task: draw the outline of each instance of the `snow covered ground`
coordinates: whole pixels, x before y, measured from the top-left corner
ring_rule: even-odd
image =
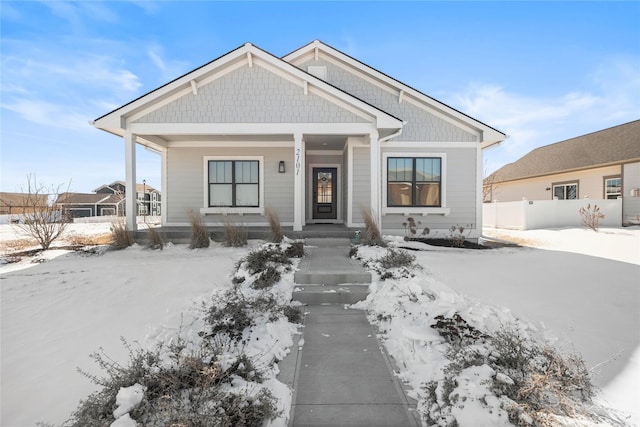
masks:
[[[487,313],[486,309],[473,304],[481,303],[486,307],[495,307],[492,317],[507,313],[529,324],[533,330],[538,330],[560,348],[582,354],[588,368],[592,369],[594,384],[603,391],[599,398],[604,404],[630,415],[633,424],[640,425],[638,406],[640,397],[640,229],[635,227],[624,229],[602,229],[598,233],[583,229],[566,229],[521,231],[485,230],[486,235],[546,249],[522,248],[506,248],[495,250],[465,250],[431,247],[415,243],[410,245],[424,250],[416,253],[419,264],[425,267],[423,281],[443,291],[448,297],[455,300],[460,312],[476,310],[472,316],[483,326],[489,327],[496,319],[483,319],[478,313]],[[396,239],[399,245],[407,245],[400,239]]]
[[[216,290],[229,285],[233,266],[249,250],[215,246],[202,250],[189,250],[185,245],[175,245],[160,251],[143,250],[140,246],[95,256],[51,250],[39,263],[27,258],[20,263],[0,265],[1,327],[1,426],[30,426],[39,421],[60,423],[67,418],[78,402],[96,388],[76,371],[76,366],[95,374],[99,372],[88,355],[101,347],[117,360],[126,361],[127,355],[119,337],[146,345],[177,331],[181,324],[189,323],[188,310]],[[609,405],[633,414],[635,424],[640,423],[637,406],[640,396],[640,283],[640,228],[604,229],[597,233],[581,229],[527,231],[523,232],[485,231],[504,239],[518,239],[548,250],[525,248],[508,248],[482,251],[435,248],[416,254],[431,281],[439,284],[444,295],[452,295],[451,304],[462,312],[473,308],[477,314],[506,313],[523,319],[564,346],[575,346],[596,373],[595,382],[602,389]],[[108,233],[108,224],[76,224],[71,231],[77,235]],[[0,234],[4,252],[11,251],[12,242],[25,237],[16,235],[9,225],[0,225]],[[488,305],[507,308],[488,309]]]

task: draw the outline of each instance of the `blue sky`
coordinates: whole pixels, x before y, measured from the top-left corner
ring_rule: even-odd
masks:
[[[93,128],[88,122],[249,41],[280,57],[316,38],[403,82],[510,135],[502,145],[485,151],[485,171],[490,172],[540,146],[640,119],[640,2],[521,2],[388,2],[149,2],[145,1],[89,2],[16,2],[1,0],[1,76],[0,190],[20,191],[31,173],[46,187],[70,182],[71,191],[90,192],[102,184],[124,179],[124,145],[121,139]],[[138,178],[160,189],[160,158],[154,153],[138,150]]]

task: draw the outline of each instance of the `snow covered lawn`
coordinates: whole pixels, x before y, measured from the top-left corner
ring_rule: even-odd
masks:
[[[2,426],[31,426],[40,421],[60,424],[69,416],[79,401],[95,390],[95,386],[76,372],[76,366],[93,373],[100,373],[89,355],[100,348],[119,361],[125,362],[128,357],[119,337],[148,346],[193,322],[193,307],[216,291],[229,286],[234,265],[250,248],[235,249],[216,246],[200,250],[190,250],[184,245],[170,245],[162,251],[145,250],[139,247],[96,255],[85,255],[63,251],[50,251],[35,264],[26,259],[20,263],[0,266],[1,318]],[[579,351],[595,374],[594,382],[605,391],[602,396],[608,405],[633,415],[632,422],[640,424],[637,403],[640,399],[640,284],[640,229],[603,229],[598,233],[581,229],[495,232],[496,237],[519,240],[548,250],[528,248],[507,248],[495,250],[464,250],[428,247],[416,253],[418,262],[424,266],[417,279],[401,279],[395,282],[403,294],[381,293],[378,302],[393,306],[396,301],[383,298],[406,298],[406,289],[438,295],[442,313],[458,312],[475,326],[494,330],[502,321],[519,318],[528,332],[542,334],[554,340],[561,348]],[[425,336],[430,327],[420,322],[403,326],[397,337],[394,357],[414,355],[432,336]],[[434,363],[413,363],[404,375],[419,387],[421,380],[438,374]],[[108,224],[81,224],[71,230],[78,236],[108,232]],[[11,251],[12,243],[24,237],[15,235],[10,226],[1,225],[2,252]],[[490,372],[468,372],[473,376],[488,376]],[[373,292],[384,289],[381,282],[372,286]]]
[[[188,312],[197,302],[207,299],[214,290],[229,286],[234,264],[249,250],[213,246],[207,249],[191,250],[184,245],[170,246],[160,252],[134,247],[121,251],[110,251],[100,255],[82,255],[78,253],[65,253],[50,261],[33,265],[29,268],[9,273],[0,270],[2,337],[1,357],[2,385],[1,425],[10,426],[32,426],[41,421],[59,424],[70,416],[80,399],[86,398],[97,387],[75,371],[77,367],[89,372],[102,374],[88,355],[103,348],[106,354],[123,363],[129,359],[119,337],[147,345],[164,336],[176,333],[182,323],[189,323]],[[183,312],[188,318],[181,319]],[[14,267],[7,264],[4,269]]]
[[[597,401],[631,416],[631,422],[637,425],[640,421],[637,404],[640,400],[640,317],[640,229],[604,229],[599,232],[577,229],[513,232],[499,231],[499,237],[537,245],[551,250],[527,248],[506,248],[495,250],[468,250],[432,247],[413,242],[408,245],[424,251],[412,252],[424,269],[415,271],[416,278],[373,283],[371,296],[362,307],[372,311],[372,322],[390,315],[405,319],[406,323],[397,320],[380,326],[390,328],[386,338],[386,346],[399,364],[407,366],[401,376],[414,384],[414,390],[441,374],[432,370],[443,362],[428,344],[429,352],[420,355],[420,348],[438,337],[428,328],[432,320],[417,314],[426,309],[430,318],[439,314],[451,316],[457,312],[473,326],[483,331],[496,331],[502,324],[517,321],[526,333],[544,336],[562,350],[581,354],[592,373],[595,385],[603,391]],[[437,296],[433,304],[425,295]],[[401,246],[406,245],[400,237],[395,242]],[[589,255],[571,253],[566,250],[578,251]],[[365,258],[377,256],[365,253]],[[494,416],[490,423],[499,422]],[[628,261],[614,261],[610,258]]]

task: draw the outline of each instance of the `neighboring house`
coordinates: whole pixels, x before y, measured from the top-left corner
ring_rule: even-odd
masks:
[[[0,215],[18,215],[28,213],[32,213],[40,207],[45,208],[48,206],[49,194],[34,194],[22,193],[0,192]]]
[[[136,183],[136,193],[137,215],[144,215],[161,216],[161,195],[160,191],[145,183]],[[104,185],[94,190],[95,193],[100,194],[115,194],[124,195],[126,192],[126,185],[124,181],[116,181],[108,185]],[[124,196],[121,197],[124,201]]]
[[[124,215],[126,211],[125,208],[125,184],[121,181],[115,181],[114,183],[101,186],[92,193],[62,193],[55,202],[64,209],[66,215],[71,218],[101,216]],[[161,199],[159,191],[149,185],[143,184],[137,184],[136,189],[136,201],[137,207],[136,211],[137,215],[160,215],[161,207]]]
[[[124,196],[117,194],[72,193],[67,192],[62,194],[56,199],[56,204],[61,207],[68,218],[92,217],[97,216],[110,216],[122,214],[124,211]]]
[[[363,227],[362,210],[370,210],[385,233],[403,233],[407,214],[418,216],[425,226],[445,232],[453,225],[463,225],[471,231],[470,238],[477,238],[481,233],[482,197],[482,148],[505,140],[505,134],[446,105],[319,41],[315,41],[281,58],[248,43],[95,120],[95,127],[124,138],[126,153],[126,184],[131,187],[136,180],[135,147],[138,143],[162,154],[162,224],[166,226],[188,226],[190,213],[201,214],[206,225],[221,225],[228,221],[250,226],[266,226],[265,208],[272,208],[278,215],[282,224],[296,231],[311,223],[342,223],[349,227]],[[135,230],[135,217],[127,215],[127,225]],[[135,205],[135,198],[127,193],[127,206]]]
[[[535,149],[515,162],[503,166],[484,180],[485,188],[485,201],[498,201],[503,202],[529,200],[611,199],[622,198],[622,223],[636,222],[640,214],[640,120],[638,120]]]

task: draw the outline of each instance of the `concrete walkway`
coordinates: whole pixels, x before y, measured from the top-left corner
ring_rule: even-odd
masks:
[[[350,248],[350,240],[343,238],[307,238],[305,242],[305,257],[301,262],[295,276],[295,284],[302,284],[335,285],[347,283],[371,283],[371,274],[364,269],[359,262],[351,260],[348,256]]]
[[[293,299],[307,303],[303,335],[290,354],[280,365],[281,371],[280,379],[294,389],[293,403],[289,426],[420,426],[417,414],[409,409],[416,405],[409,402],[398,379],[392,374],[391,362],[376,336],[376,329],[369,324],[364,311],[351,309],[347,305],[366,297],[367,286],[351,284],[323,285],[328,281],[321,277],[320,265],[325,265],[324,274],[359,274],[363,272],[362,267],[351,262],[347,255],[349,246],[325,246],[345,243],[328,241],[323,242],[313,241],[314,246],[303,262],[308,262],[305,272],[312,272],[320,283],[297,286]]]

